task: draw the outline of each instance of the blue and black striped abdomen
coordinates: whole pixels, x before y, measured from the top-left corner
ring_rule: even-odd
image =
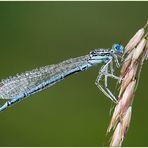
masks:
[[[52,85],[66,77],[72,74],[80,71],[91,66],[88,62],[89,58],[89,55],[85,55],[87,56],[84,56],[67,60],[62,62],[58,64],[51,65],[39,68],[40,69],[35,69],[31,71],[27,71],[21,74],[17,74],[16,76],[5,79],[0,82],[0,98],[4,99],[8,99],[13,98],[17,96],[22,94],[26,94],[30,95],[31,94],[39,91],[48,86]]]

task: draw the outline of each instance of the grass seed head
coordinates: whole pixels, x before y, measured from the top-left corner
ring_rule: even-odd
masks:
[[[124,54],[126,54],[130,52],[136,45],[137,47],[137,45],[143,36],[145,31],[144,32],[144,28],[140,29],[139,29],[135,35],[131,38],[127,45],[126,45]]]
[[[112,147],[116,147],[121,146],[122,142],[122,136],[121,123],[118,123],[118,124],[114,132],[110,145]]]
[[[133,58],[132,56],[133,61],[139,60],[138,59],[143,52],[144,48],[146,44],[146,40],[144,37],[140,42],[135,50],[134,49]]]
[[[130,124],[131,117],[132,111],[132,107],[130,106],[127,110],[122,120],[122,130],[123,140],[124,138],[124,137]]]

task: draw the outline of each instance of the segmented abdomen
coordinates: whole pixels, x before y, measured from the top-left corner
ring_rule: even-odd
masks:
[[[0,98],[3,99],[9,99],[14,97],[22,93],[26,92],[31,89],[46,81],[51,79],[56,76],[65,74],[66,73],[72,69],[73,69],[84,64],[88,64],[89,56],[90,55],[85,55],[87,56],[83,56],[76,58],[70,59],[62,62],[58,64],[55,64],[39,68],[29,71],[27,71],[21,74],[17,74],[16,76],[5,79],[0,82]]]

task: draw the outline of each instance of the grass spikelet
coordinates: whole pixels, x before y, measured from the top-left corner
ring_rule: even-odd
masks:
[[[113,130],[113,135],[111,139],[110,146],[117,146],[117,147],[121,146],[124,139],[127,131],[129,127],[131,118],[132,110],[132,104],[133,100],[140,76],[140,74],[144,60],[148,59],[148,34],[146,31],[147,25],[148,27],[148,21],[145,26],[137,31],[136,33],[130,40],[127,44],[125,48],[125,51],[123,55],[123,62],[120,73],[120,77],[121,79],[120,84],[120,88],[118,98],[118,103],[115,107],[107,132],[110,132],[112,128]]]

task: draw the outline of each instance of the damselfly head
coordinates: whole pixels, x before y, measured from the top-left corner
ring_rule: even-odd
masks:
[[[118,44],[113,44],[111,51],[116,54],[120,54],[118,55],[123,54],[124,47],[122,45]]]

